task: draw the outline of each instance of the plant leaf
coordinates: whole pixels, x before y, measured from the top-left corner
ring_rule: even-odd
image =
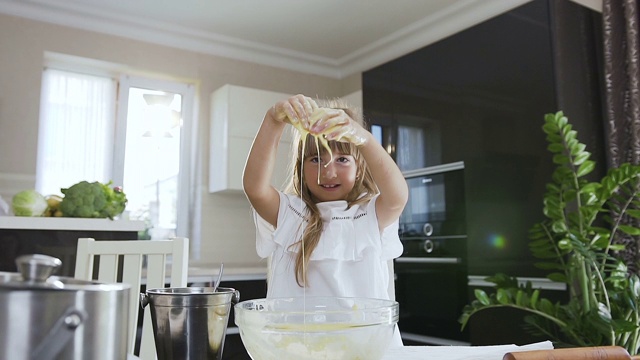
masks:
[[[509,296],[507,290],[501,288],[497,290],[496,299],[500,304],[508,304],[510,301]]]
[[[569,163],[569,159],[566,155],[560,154],[555,154],[557,155],[553,156],[553,162],[556,164],[560,165],[564,165]]]
[[[571,241],[567,239],[563,239],[558,242],[558,246],[560,249],[567,250],[571,250],[573,247]]]
[[[587,160],[580,164],[580,165],[576,173],[578,177],[581,177],[586,175],[590,173],[594,170],[595,166],[595,162],[590,160]]]
[[[564,116],[563,112],[561,111],[560,111],[555,114],[551,114],[552,119],[556,120],[559,127],[563,127],[568,124],[568,118]]]
[[[589,158],[591,154],[590,153],[585,151],[580,153],[576,156],[575,157],[573,163],[576,165],[580,165],[587,161]],[[577,175],[580,176],[582,175]]]
[[[610,250],[615,251],[624,251],[626,247],[624,244],[611,244],[609,247]]]
[[[597,191],[601,186],[601,184],[595,182],[591,182],[583,186],[582,187],[580,191],[582,193],[589,193]],[[595,163],[594,161],[594,165],[595,167]]]
[[[627,209],[627,214],[637,219],[640,219],[640,210],[631,209]]]
[[[558,143],[551,143],[547,148],[550,152],[555,153],[560,153],[564,151],[565,149],[565,148],[562,144]]]
[[[640,228],[632,227],[634,226],[623,225],[619,225],[618,228],[623,232],[629,235],[635,236],[640,235]]]
[[[551,280],[552,281],[566,283],[567,281],[565,274],[555,272],[557,273],[551,273],[547,275],[547,278]]]
[[[640,295],[640,279],[637,275],[633,274],[630,278],[630,288],[634,297],[639,299]]]
[[[571,150],[571,155],[576,156],[585,151],[586,145],[581,143],[579,143],[575,145],[577,146],[572,147]]]
[[[486,306],[490,304],[491,302],[489,297],[486,293],[486,292],[480,289],[475,289],[474,292],[474,294],[476,298],[481,304]]]
[[[540,304],[539,309],[540,309],[545,313],[549,314],[553,314],[555,313],[553,304],[547,299],[546,298],[542,298],[541,300],[540,298]]]
[[[552,225],[552,230],[557,233],[564,233],[567,229],[567,228],[566,224],[562,221],[554,221]]]
[[[531,307],[535,309],[536,307],[540,292],[537,288],[536,290],[533,291],[530,301]]]

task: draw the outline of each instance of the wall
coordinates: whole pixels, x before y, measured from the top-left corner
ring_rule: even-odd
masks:
[[[0,193],[6,201],[17,191],[33,187],[35,183],[40,86],[44,52],[54,52],[119,64],[164,78],[180,79],[198,84],[198,148],[196,190],[199,201],[197,205],[202,220],[199,234],[190,235],[195,239],[202,238],[199,250],[196,242],[192,259],[207,262],[259,262],[255,251],[254,232],[248,204],[243,195],[216,195],[208,193],[209,94],[226,83],[287,93],[303,93],[315,97],[335,97],[360,91],[360,73],[342,80],[338,80],[192,52],[106,35],[8,16],[0,15]]]

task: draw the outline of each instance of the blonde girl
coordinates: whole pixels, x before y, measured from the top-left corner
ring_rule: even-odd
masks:
[[[401,255],[402,247],[397,234],[399,217],[407,200],[407,185],[400,171],[388,154],[364,127],[361,114],[332,101],[320,107],[313,99],[303,95],[297,95],[277,103],[266,113],[247,160],[243,177],[244,190],[253,208],[257,232],[256,247],[259,256],[270,259],[267,297],[324,296],[366,297],[389,299],[389,283],[391,279],[388,268],[389,261]],[[279,191],[270,185],[279,140],[288,123],[304,134],[296,140],[291,182],[286,192]],[[324,145],[317,146],[313,135],[320,136]]]

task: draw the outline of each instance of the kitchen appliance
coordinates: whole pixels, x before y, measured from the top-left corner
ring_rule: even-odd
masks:
[[[378,360],[382,358],[391,342],[398,317],[398,302],[380,299],[327,297],[297,297],[295,298],[261,299],[244,301],[234,306],[235,322],[239,329],[242,340],[248,352],[253,360],[350,360],[357,359]]]
[[[458,162],[409,171],[404,173],[409,189],[409,200],[400,218],[399,235],[405,251],[394,263],[396,299],[400,305],[400,316],[398,325],[405,344],[456,345],[468,345],[468,331],[461,332],[458,320],[462,309],[467,303],[467,247],[464,172],[464,162]]]
[[[158,360],[172,360],[176,359],[191,360],[205,360],[222,359],[224,343],[231,306],[237,304],[240,296],[239,291],[231,288],[217,287],[186,287],[182,288],[168,288],[150,289],[140,295],[141,307],[150,306],[157,356]]]
[[[130,286],[125,284],[107,284],[50,275],[62,265],[59,259],[44,255],[22,255],[15,260],[20,273],[0,272],[0,359],[77,360],[121,360],[127,358],[128,299]]]

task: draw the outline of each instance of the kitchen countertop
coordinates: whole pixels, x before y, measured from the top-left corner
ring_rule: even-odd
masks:
[[[77,230],[100,231],[140,231],[145,229],[145,223],[142,221],[101,219],[87,218],[44,217],[0,216],[0,229],[46,230]]]
[[[92,231],[108,231],[137,232],[145,229],[145,223],[141,221],[79,218],[0,216],[0,229],[41,230]],[[222,281],[232,281],[265,280],[267,276],[267,262],[261,263],[229,263],[225,262],[224,267]],[[220,265],[220,263],[193,262],[189,264],[188,283],[207,283],[217,278]],[[170,277],[170,268],[168,268],[166,277]]]
[[[266,280],[267,276],[267,268],[266,264],[254,263],[238,263],[224,262],[222,281],[241,281]],[[219,272],[220,263],[194,263],[189,265],[187,279],[188,284],[201,285],[208,284],[216,280]],[[165,272],[166,284],[170,283],[171,271],[169,263]],[[142,283],[147,282],[144,273],[147,269],[143,269],[143,276]]]
[[[266,263],[262,264],[258,263],[244,263],[224,262],[222,281],[265,280],[267,276],[267,267]],[[190,263],[188,271],[188,283],[199,282],[211,282],[217,278],[220,266],[220,263]]]

